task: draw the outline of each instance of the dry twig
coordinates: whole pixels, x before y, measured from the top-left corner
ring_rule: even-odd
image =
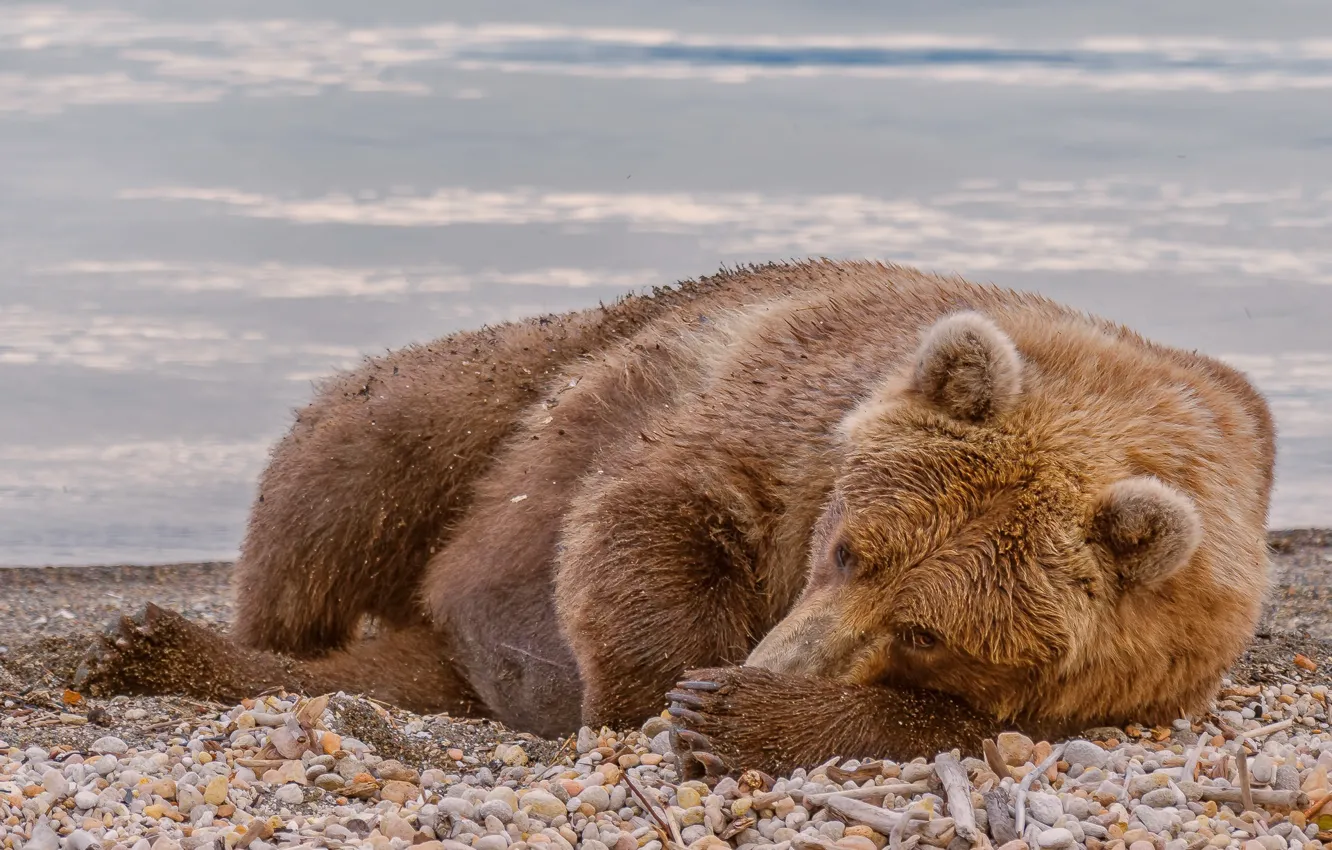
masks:
[[[1017,794],[1015,827],[1019,837],[1025,833],[1025,816],[1026,794],[1035,778],[1043,774],[1058,761],[1066,747],[1066,743],[1061,743],[1038,765],[1034,769],[1027,773],[1019,784]]]
[[[862,801],[839,795],[834,795],[825,802],[826,807],[838,815],[866,825],[883,835],[890,834],[902,816],[897,813],[889,811]]]
[[[938,753],[935,759],[936,773],[945,790],[949,814],[954,818],[956,834],[970,843],[974,843],[977,836],[976,820],[971,798],[971,786],[966,772],[957,759],[949,753]]]
[[[986,763],[1001,781],[1005,778],[1011,778],[1012,774],[998,750],[996,742],[992,739],[986,739],[983,743],[983,750]]]
[[[1018,839],[1019,835],[1016,830],[1013,818],[1008,809],[1008,802],[1006,793],[1000,789],[996,788],[983,794],[990,833],[996,844],[1001,845]]]
[[[1248,767],[1248,757],[1242,744],[1236,760],[1237,776],[1240,786],[1240,801],[1242,808],[1242,814],[1253,809],[1254,803]]]

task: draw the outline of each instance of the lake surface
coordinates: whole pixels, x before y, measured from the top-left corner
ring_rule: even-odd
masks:
[[[159,562],[234,557],[265,454],[318,378],[376,352],[485,322],[576,307],[745,262],[816,255],[884,258],[1039,291],[1241,366],[1269,395],[1282,433],[1273,526],[1332,525],[1332,6],[1317,2],[961,2],[524,3],[318,0],[138,1],[0,7],[0,564]]]

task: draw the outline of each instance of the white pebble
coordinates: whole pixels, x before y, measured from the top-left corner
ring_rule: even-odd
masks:
[[[103,754],[124,755],[128,750],[128,745],[122,739],[112,736],[105,736],[95,741],[92,745],[90,749],[93,753]]]
[[[1061,827],[1046,830],[1040,833],[1038,840],[1039,847],[1049,850],[1056,850],[1074,845],[1074,836],[1069,830]]]
[[[53,768],[44,772],[42,776],[41,784],[43,788],[57,799],[64,797],[69,793],[69,783],[61,772]]]
[[[60,844],[59,837],[44,820],[33,829],[31,838],[24,846],[24,850],[59,850]]]
[[[69,850],[87,850],[100,846],[94,836],[84,830],[80,829],[71,833],[67,839]]]

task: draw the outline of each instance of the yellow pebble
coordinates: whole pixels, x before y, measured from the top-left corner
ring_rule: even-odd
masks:
[[[224,775],[213,776],[208,783],[204,792],[204,800],[207,804],[216,806],[220,805],[226,801],[228,789],[228,778]]]
[[[680,807],[687,810],[695,807],[701,805],[701,797],[698,791],[688,786],[682,786],[677,789],[677,802]]]
[[[846,828],[843,836],[857,836],[869,839],[875,846],[881,850],[888,842],[885,836],[864,825],[854,825]]]

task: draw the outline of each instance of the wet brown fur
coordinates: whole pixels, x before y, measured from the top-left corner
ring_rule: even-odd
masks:
[[[588,724],[632,725],[663,709],[663,696],[687,669],[702,668],[725,686],[694,694],[679,721],[733,763],[774,768],[837,754],[888,754],[975,744],[1000,723],[1057,728],[1125,720],[1163,721],[1200,708],[1252,634],[1267,579],[1264,531],[1272,478],[1273,429],[1266,404],[1238,372],[1201,355],[1152,344],[1126,329],[1029,295],[883,264],[815,262],[733,271],[599,309],[490,328],[395,352],[327,385],[272,454],[235,574],[239,618],[218,672],[205,686],[152,671],[166,644],[196,641],[195,626],[159,615],[157,630],[125,625],[88,668],[103,689],[184,690],[211,697],[242,697],[245,683],[364,690],[411,707],[479,714],[548,735]],[[829,566],[841,541],[856,549],[854,574]],[[939,325],[949,314],[971,310],[986,317],[977,325]],[[355,635],[368,614],[388,632],[366,642]],[[915,648],[912,628],[928,628],[936,644]],[[740,667],[767,635],[762,657]]]

